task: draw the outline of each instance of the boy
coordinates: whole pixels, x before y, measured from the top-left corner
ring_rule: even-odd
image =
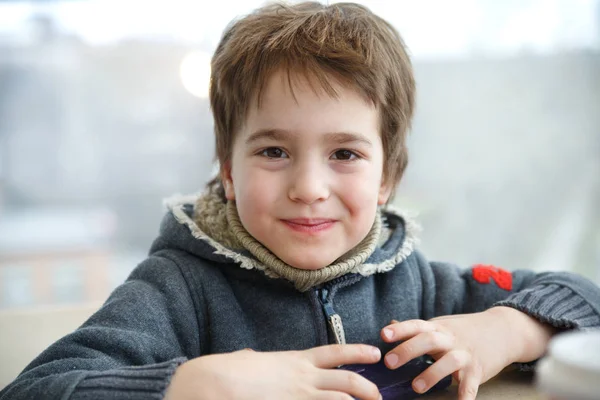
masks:
[[[268,5],[228,27],[212,60],[211,100],[221,172],[202,196],[172,202],[148,257],[81,328],[50,346],[0,395],[1,399],[118,399],[167,398],[171,399],[344,398],[379,399],[378,387],[354,372],[333,368],[343,364],[376,363],[384,355],[386,367],[394,369],[421,355],[430,354],[436,362],[412,381],[415,391],[424,392],[450,373],[459,381],[459,399],[474,399],[478,386],[510,364],[532,362],[541,356],[555,330],[600,326],[600,290],[585,279],[565,273],[509,272],[482,264],[466,271],[449,264],[429,262],[415,249],[415,224],[386,205],[407,164],[406,137],[414,107],[414,83],[411,65],[400,36],[389,24],[359,5],[304,3],[292,6]]]

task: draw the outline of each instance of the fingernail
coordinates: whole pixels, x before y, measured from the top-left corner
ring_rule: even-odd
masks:
[[[381,357],[381,352],[379,348],[375,347],[372,350],[373,355],[378,359]]]
[[[392,330],[388,328],[384,328],[383,331],[384,336],[388,339],[391,340],[393,336],[393,332]]]
[[[413,385],[415,390],[419,393],[423,393],[425,390],[425,385],[426,387],[424,380],[420,379],[419,379],[415,381]]]
[[[393,353],[390,353],[385,356],[385,360],[388,365],[388,366],[393,368],[397,366],[399,359],[397,355]]]

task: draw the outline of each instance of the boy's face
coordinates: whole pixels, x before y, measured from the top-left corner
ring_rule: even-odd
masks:
[[[378,110],[352,89],[334,85],[340,96],[336,100],[323,92],[316,94],[305,79],[293,75],[294,92],[290,89],[286,73],[277,73],[272,76],[265,88],[260,109],[256,104],[251,105],[245,124],[236,135],[230,165],[223,166],[222,177],[227,199],[235,200],[242,224],[250,234],[286,263],[299,269],[314,270],[328,266],[362,241],[373,225],[378,204],[385,204],[390,194],[390,189],[382,183],[383,151],[378,127],[379,115]]]

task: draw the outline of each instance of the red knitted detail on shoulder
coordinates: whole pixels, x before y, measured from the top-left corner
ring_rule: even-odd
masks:
[[[509,271],[490,265],[477,264],[473,267],[472,272],[473,279],[482,284],[489,284],[491,279],[493,279],[498,287],[508,291],[512,290],[512,275]]]

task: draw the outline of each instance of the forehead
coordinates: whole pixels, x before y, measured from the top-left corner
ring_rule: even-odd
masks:
[[[378,134],[379,128],[379,113],[377,107],[355,89],[331,77],[326,87],[314,77],[295,72],[277,71],[266,80],[265,85],[249,106],[242,133],[249,134],[256,130],[277,129],[300,133],[320,133],[346,131],[357,131],[363,134]]]

